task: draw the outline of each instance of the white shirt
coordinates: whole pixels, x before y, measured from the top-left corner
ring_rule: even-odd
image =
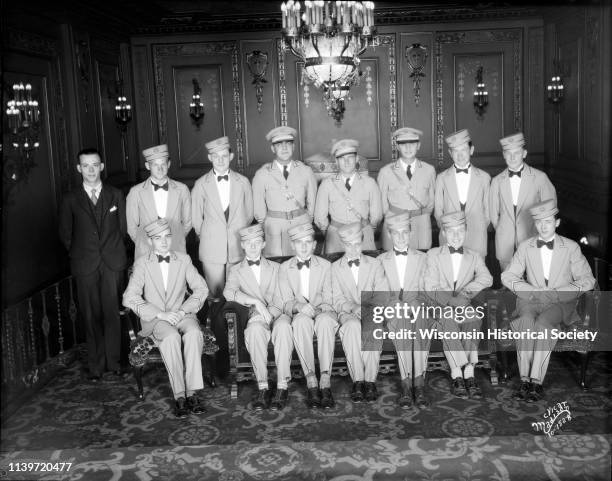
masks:
[[[157,189],[156,191],[153,185],[155,183],[151,180],[151,188],[153,192],[153,195],[158,216],[162,218],[166,217],[167,204],[168,200],[168,194],[169,192],[163,189]],[[169,182],[168,178],[165,182]],[[163,185],[162,183],[157,185]]]
[[[355,283],[356,286],[358,286],[359,272],[359,266],[357,266],[354,264],[353,263],[350,267]],[[353,259],[348,259],[351,260],[355,260]]]
[[[453,273],[453,278],[454,282],[457,282],[461,264],[462,258],[462,254],[456,253],[452,253],[451,255],[450,253],[452,263]]]
[[[472,173],[471,168],[471,164],[469,164],[468,169],[469,169],[468,174],[460,173],[455,172],[455,176],[457,188],[458,192],[459,200],[462,204],[466,204],[467,200],[470,182],[471,177]],[[454,165],[455,168],[458,167]]]
[[[282,174],[283,174],[285,165],[284,167],[278,160],[274,160],[276,165],[279,169],[281,173]],[[287,170],[287,172],[290,173],[292,165],[292,162],[290,161],[286,164]]]
[[[260,260],[260,265],[253,265],[249,266],[253,273],[255,277],[258,284],[262,283],[261,282],[261,257],[257,259],[250,259],[251,261],[255,261]]]
[[[399,280],[401,290],[404,288],[405,274],[406,267],[408,255],[396,255],[394,250],[395,263]]]
[[[229,207],[230,197],[230,182],[229,169],[226,173],[222,174],[216,173],[213,168],[213,173],[215,177],[218,192],[221,203],[222,208],[224,211]],[[217,180],[217,176],[221,175],[228,175],[228,180]]]
[[[352,188],[354,181],[355,177],[355,173],[354,173],[348,178],[346,177],[343,175],[342,174],[343,184],[346,185],[347,178],[349,182],[349,184]]]
[[[518,176],[514,175],[514,176],[510,177],[510,184],[512,196],[512,201],[514,206],[516,206],[518,202],[518,197],[522,178]],[[517,171],[518,172],[523,170],[523,164]],[[509,171],[510,173],[510,168]]]
[[[89,198],[91,199],[92,195],[92,191],[95,190],[96,194],[96,198],[99,199],[102,188],[102,184],[100,181],[100,183],[93,187],[90,186],[83,183],[83,186]]]
[[[412,163],[408,164],[402,159],[400,157],[400,163],[401,167],[404,172],[407,172],[407,167],[410,166],[410,171],[412,175],[414,175],[416,166],[416,157],[415,159]]]
[[[164,261],[160,262],[158,260],[158,264],[160,267],[161,272],[163,281],[164,289],[167,290],[168,279],[169,271],[169,263],[168,263]],[[156,252],[154,253],[157,255],[163,255]],[[168,256],[171,254],[167,253],[164,257]]]
[[[300,292],[303,297],[310,301],[309,298],[309,288],[310,268],[304,265],[301,269],[298,269],[299,273],[300,283]],[[298,257],[299,263],[304,261]]]
[[[550,270],[553,252],[554,251],[545,246],[543,246],[539,249],[542,262],[542,266],[545,279],[549,281]],[[546,241],[547,242],[556,238],[554,237]],[[537,238],[541,240],[545,240],[539,237]]]

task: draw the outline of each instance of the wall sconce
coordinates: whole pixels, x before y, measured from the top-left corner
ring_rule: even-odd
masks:
[[[421,78],[425,77],[425,73],[423,73],[428,55],[426,47],[418,43],[416,43],[406,48],[405,55],[406,59],[411,70],[410,78],[413,78],[413,88],[415,103],[418,107],[420,99],[420,86]]]
[[[564,86],[562,78],[560,73],[562,69],[561,68],[560,64],[557,60],[553,60],[553,69],[555,73],[553,75],[550,82],[547,86],[547,93],[548,99],[552,104],[556,105],[563,99],[564,95]]]
[[[8,122],[9,144],[17,156],[6,155],[4,170],[4,178],[14,183],[27,179],[30,168],[35,166],[32,158],[34,153],[39,147],[40,112],[38,101],[32,98],[32,85],[21,82],[12,86],[12,99],[8,101],[6,113]]]
[[[127,100],[124,94],[123,88],[123,84],[122,80],[117,81],[116,89],[119,95],[117,98],[117,102],[115,106],[115,121],[119,127],[122,133],[126,132],[127,128],[127,124],[131,121],[132,117],[131,105],[127,103]]]
[[[483,80],[483,67],[479,66],[477,70],[476,79],[476,89],[474,92],[474,98],[473,102],[475,111],[477,113],[479,120],[482,120],[484,114],[488,105],[488,93],[485,84]]]
[[[330,86],[325,87],[323,98],[328,112],[328,115],[334,119],[336,123],[336,126],[340,127],[343,119],[346,108],[345,105],[345,100],[351,99],[348,97],[350,90],[350,86],[335,83]]]
[[[193,93],[191,101],[189,108],[190,116],[198,128],[200,125],[205,114],[204,111],[204,105],[201,101],[201,89],[197,80],[198,79],[192,78],[193,88]]]

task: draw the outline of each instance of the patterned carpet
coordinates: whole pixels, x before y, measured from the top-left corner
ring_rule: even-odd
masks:
[[[591,390],[583,393],[576,384],[577,366],[565,356],[554,354],[546,385],[547,399],[539,404],[523,404],[511,399],[513,385],[493,387],[488,383],[484,372],[478,372],[486,397],[481,401],[456,399],[449,394],[449,380],[444,372],[430,373],[427,383],[432,406],[425,410],[403,410],[395,406],[400,384],[396,375],[381,376],[378,383],[380,398],[376,403],[355,405],[349,401],[350,383],[347,378],[332,378],[337,407],[329,411],[309,411],[305,404],[305,388],[302,380],[291,383],[289,407],[281,412],[252,412],[248,407],[256,386],[252,383],[240,384],[238,401],[230,402],[228,385],[204,391],[208,413],[183,420],[174,419],[170,390],[163,366],[152,366],[145,375],[145,401],[136,400],[133,379],[93,384],[81,382],[79,364],[72,365],[3,424],[0,460],[0,479],[125,480],[221,480],[225,481],[270,480],[445,480],[610,480],[612,358],[609,353],[595,354],[589,369]],[[552,438],[535,431],[531,423],[543,421],[547,407],[566,400],[572,416]],[[72,463],[69,473],[15,472],[16,462]]]

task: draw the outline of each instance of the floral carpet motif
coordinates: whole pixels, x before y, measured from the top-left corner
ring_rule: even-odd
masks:
[[[133,379],[92,384],[81,381],[79,364],[72,365],[3,423],[0,459],[0,479],[123,480],[219,480],[226,481],[311,480],[315,481],[436,480],[610,480],[611,406],[612,364],[610,354],[595,354],[589,369],[591,390],[583,393],[576,384],[577,366],[560,353],[554,355],[545,385],[547,398],[538,404],[527,404],[511,399],[517,380],[503,386],[491,386],[484,372],[477,372],[486,398],[482,400],[460,400],[450,395],[448,374],[437,370],[426,377],[431,408],[403,410],[395,406],[400,387],[396,375],[379,376],[378,385],[380,396],[376,403],[356,405],[350,402],[350,379],[332,377],[332,387],[338,406],[328,411],[307,409],[304,381],[291,382],[288,408],[280,412],[252,412],[249,404],[257,389],[254,383],[240,384],[238,401],[230,401],[228,384],[204,391],[207,414],[175,420],[169,385],[163,366],[151,366],[145,375],[145,400],[138,401]],[[531,424],[543,420],[547,407],[566,400],[572,417],[552,438],[535,431]],[[70,472],[17,472],[10,463],[71,462]]]

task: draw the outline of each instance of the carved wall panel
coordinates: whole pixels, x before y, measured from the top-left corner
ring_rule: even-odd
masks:
[[[541,156],[544,151],[544,129],[541,128],[544,123],[544,113],[543,106],[545,102],[545,91],[546,87],[544,75],[544,31],[542,27],[533,27],[528,29],[528,38],[526,67],[526,78],[528,83],[525,93],[525,117],[524,132],[526,139],[531,162],[533,163],[536,155]]]

